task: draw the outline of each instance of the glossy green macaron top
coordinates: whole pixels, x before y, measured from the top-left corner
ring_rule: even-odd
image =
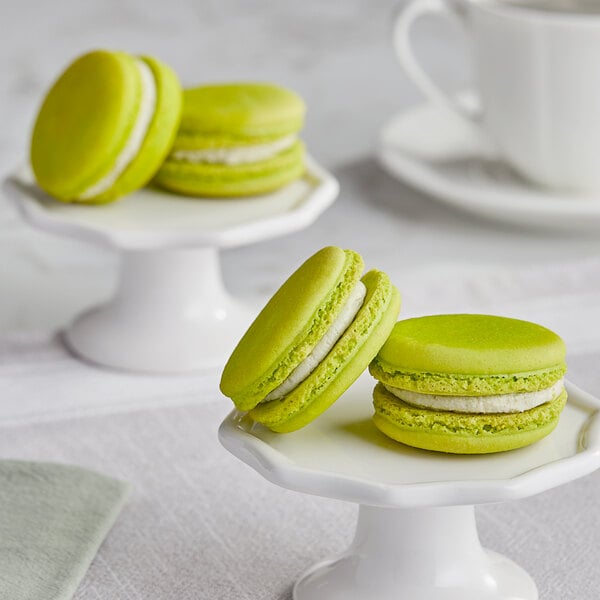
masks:
[[[227,83],[223,84],[206,85],[185,90],[184,95],[184,106],[179,134],[176,143],[177,149],[200,149],[214,145],[249,144],[297,133],[303,126],[305,106],[301,98],[291,90],[273,84],[263,83]]]
[[[494,316],[482,315],[457,314],[430,316],[399,321],[370,367],[371,373],[379,380],[389,385],[425,393],[474,395],[533,391],[549,386],[563,376],[566,370],[565,359],[566,350],[563,340],[552,331],[531,322]]]
[[[309,258],[288,278],[262,310],[235,348],[224,369],[220,386],[223,393],[232,399],[240,410],[252,409],[285,380],[296,367],[309,355],[339,314],[350,293],[361,277],[363,266],[362,258],[355,252],[335,247],[325,247]]]
[[[140,187],[150,180],[168,153],[175,137],[181,113],[182,94],[177,77],[170,68],[155,59],[147,57],[135,57],[126,53],[100,50],[85,54],[73,62],[60,76],[50,89],[39,111],[32,135],[30,157],[33,170],[38,184],[55,198],[65,201],[106,202]],[[147,124],[134,152],[128,146],[135,136],[142,105],[148,111]],[[108,187],[89,196],[86,192],[107,178],[111,181]],[[145,85],[151,85],[153,100],[149,109],[144,103]],[[115,165],[127,154],[132,154],[119,171],[115,171]],[[109,179],[115,172],[114,182]]]

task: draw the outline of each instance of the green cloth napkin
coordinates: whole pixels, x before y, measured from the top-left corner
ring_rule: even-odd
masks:
[[[0,461],[0,598],[8,600],[68,600],[72,597],[104,539],[123,507],[129,492],[128,484],[78,467],[55,464],[14,461]]]

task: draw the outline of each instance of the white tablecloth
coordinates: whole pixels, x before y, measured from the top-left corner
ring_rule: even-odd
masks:
[[[313,563],[342,550],[352,537],[356,508],[341,502],[302,495],[275,487],[219,447],[215,431],[231,404],[217,392],[218,370],[191,377],[136,376],[97,369],[69,357],[54,334],[5,334],[0,340],[0,456],[77,463],[134,483],[133,498],[97,556],[76,599],[172,600],[288,599],[294,578]],[[518,269],[425,269],[403,275],[405,315],[450,310],[488,311],[534,319],[558,330],[569,343],[570,378],[587,390],[600,393],[600,329],[600,259],[581,263]],[[597,600],[600,580],[595,552],[600,514],[600,473],[527,500],[479,508],[478,517],[483,544],[512,557],[535,577],[543,600]]]
[[[277,81],[298,90],[308,102],[307,125],[303,135],[312,154],[338,176],[343,187],[340,199],[312,228],[294,235],[224,253],[225,280],[234,294],[266,296],[309,253],[328,243],[354,248],[363,253],[368,265],[388,271],[403,292],[403,316],[448,311],[487,311],[533,319],[556,329],[569,343],[570,377],[583,388],[600,394],[600,259],[600,244],[596,235],[554,234],[498,226],[454,212],[386,176],[370,158],[379,128],[393,113],[422,99],[395,62],[389,39],[393,9],[401,0],[285,3],[274,1],[123,0],[116,2],[57,0],[49,2],[6,3],[0,56],[3,126],[0,132],[0,171],[4,173],[27,155],[28,134],[43,91],[70,59],[93,47],[108,47],[157,55],[174,66],[187,86],[209,81],[260,79]],[[94,562],[76,598],[98,600],[288,600],[291,583],[310,564],[344,548],[352,535],[354,508],[342,503],[301,495],[276,488],[230,456],[216,442],[216,427],[231,405],[217,391],[218,372],[187,378],[139,377],[95,369],[69,358],[53,335],[45,332],[66,324],[74,314],[110,293],[114,280],[114,256],[28,230],[0,203],[0,428],[0,456],[61,461],[90,466],[134,483],[132,500]],[[483,542],[519,562],[537,578],[542,600],[599,600],[598,537],[600,476],[595,475],[532,499],[482,508],[478,515]],[[434,20],[420,25],[418,55],[435,78],[451,89],[465,86],[466,61],[446,24]]]

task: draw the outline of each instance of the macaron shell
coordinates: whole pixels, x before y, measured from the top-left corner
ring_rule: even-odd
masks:
[[[485,315],[436,315],[399,321],[370,367],[371,374],[378,380],[395,387],[423,393],[447,395],[488,395],[534,391],[550,386],[564,376],[566,370],[564,341],[553,332],[539,325],[525,321]]]
[[[279,86],[263,83],[230,83],[209,85],[184,90],[184,108],[181,125],[181,131],[184,136],[187,132],[209,134],[224,134],[241,138],[253,138],[278,137],[298,132],[302,128],[305,110],[303,100],[292,91]]]
[[[178,78],[174,71],[167,65],[151,57],[140,57],[148,66],[151,70],[156,84],[156,103],[154,116],[151,122],[143,143],[137,155],[130,163],[121,175],[110,189],[88,201],[96,204],[109,202],[144,186],[152,179],[166,158],[173,144],[180,121],[182,108],[182,92]]]
[[[510,373],[499,375],[469,375],[411,371],[396,371],[389,366],[383,364],[377,356],[369,367],[370,374],[377,380],[392,386],[425,394],[444,395],[476,396],[532,392],[550,387],[566,374],[566,365],[561,365],[548,369],[523,373]]]
[[[400,296],[398,291],[391,283],[387,275],[378,271],[370,271],[362,279],[367,289],[367,295],[363,304],[352,323],[344,333],[327,356],[316,368],[297,388],[281,399],[258,405],[249,414],[252,419],[259,422],[276,432],[291,432],[303,427],[312,421],[333,404],[364,371],[369,363],[387,338],[397,318],[400,308]]]
[[[221,391],[232,400],[241,411],[253,408],[271,391],[283,382],[296,367],[306,358],[334,321],[360,278],[363,268],[362,258],[357,253],[336,247],[325,247],[306,260],[282,285],[259,314],[237,345],[224,368],[220,382]]]
[[[111,171],[114,161],[124,146],[133,128],[141,99],[141,82],[138,69],[132,56],[119,52],[94,51],[79,58],[67,68],[50,89],[39,112],[33,131],[31,145],[31,164],[38,183],[42,188],[57,199],[71,201]]]
[[[301,177],[305,170],[304,155],[304,144],[298,140],[293,146],[266,160],[236,165],[205,163],[194,163],[170,158],[162,166],[155,177],[155,183],[163,188],[185,195],[215,197],[237,197],[269,193]]]
[[[489,375],[530,372],[554,367],[564,362],[566,352],[564,343],[560,337],[550,330],[531,322],[488,315],[459,315],[436,315],[399,321],[386,343],[379,353],[378,360],[384,368],[388,365],[391,369],[439,373]]]
[[[547,436],[558,424],[559,416],[567,401],[567,394],[564,390],[557,398],[552,401],[522,413],[498,414],[466,414],[420,409],[403,402],[388,392],[381,383],[375,387],[373,394],[375,413],[373,420],[377,428],[390,438],[414,447],[448,453],[465,454],[481,454],[505,451],[527,446]]]

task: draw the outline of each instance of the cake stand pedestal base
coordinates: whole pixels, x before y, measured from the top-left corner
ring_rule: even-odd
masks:
[[[121,265],[118,289],[110,301],[83,314],[63,334],[64,341],[75,354],[95,363],[123,370],[162,373],[183,373],[223,366],[232,349],[256,313],[229,295],[221,282],[218,249],[238,247],[296,232],[312,224],[336,199],[340,185],[332,175],[307,156],[305,174],[297,180],[269,194],[240,198],[190,198],[168,193],[151,186],[140,189],[118,202],[108,205],[82,205],[57,202],[38,188],[29,167],[19,169],[5,179],[3,189],[26,221],[36,228],[59,235],[110,247],[119,251]]]
[[[82,314],[64,334],[65,341],[76,354],[95,363],[127,370],[159,372],[186,372],[222,365],[255,313],[228,295],[222,283],[217,248],[205,247],[201,248],[124,251],[120,253],[120,276],[117,291],[109,302]]]
[[[482,548],[478,536],[473,506],[404,509],[382,508],[360,505],[355,537],[348,551],[339,559],[318,564],[304,574],[294,587],[294,600],[537,600],[538,595],[535,583],[523,569],[505,557]]]

